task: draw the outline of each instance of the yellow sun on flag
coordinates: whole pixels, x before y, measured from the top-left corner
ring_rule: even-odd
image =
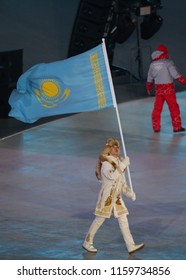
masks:
[[[41,104],[43,106],[46,108],[53,108],[59,105],[61,102],[65,102],[69,96],[71,91],[69,90],[71,89],[66,88],[62,91],[61,85],[54,79],[45,79],[40,82],[40,86],[39,88],[34,90],[36,95],[36,97]]]
[[[50,98],[55,98],[59,93],[59,89],[57,84],[55,83],[53,82],[55,81],[44,81],[41,86],[42,91],[44,94],[46,96]]]

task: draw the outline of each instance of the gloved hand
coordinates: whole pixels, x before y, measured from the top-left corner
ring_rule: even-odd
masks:
[[[135,192],[132,191],[131,194],[131,200],[134,201],[136,200],[136,196]]]
[[[119,163],[119,167],[122,171],[123,173],[124,171],[129,164],[130,166],[130,160],[128,156],[127,156],[122,160],[123,161]]]
[[[127,192],[126,196],[132,200],[133,201],[137,200],[136,199],[136,195],[135,192],[130,190],[130,191]]]

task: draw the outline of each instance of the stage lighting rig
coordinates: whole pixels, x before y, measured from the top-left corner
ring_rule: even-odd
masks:
[[[162,0],[120,0],[119,3],[121,5],[125,8],[125,10],[135,13],[137,14],[135,15],[140,15],[140,10],[145,8],[150,9],[150,13],[157,10],[162,8],[161,1]]]
[[[162,8],[161,0],[117,0],[118,8],[118,17],[117,30],[117,34],[115,38],[117,43],[122,43],[127,40],[134,30],[136,30],[137,40],[137,55],[136,60],[138,63],[138,69],[139,79],[142,80],[142,60],[140,42],[140,37],[145,40],[147,40],[153,36],[160,28],[163,22],[162,16],[157,15],[157,10]]]
[[[163,22],[163,20],[161,16],[157,15],[157,10],[162,8],[161,1],[162,0],[119,0],[117,4],[118,4],[118,18],[117,31],[116,42],[121,43],[122,43],[128,39],[135,29],[138,23],[138,18],[143,17],[143,21],[140,26],[141,32],[141,38],[146,40],[153,36],[159,29],[161,26]]]
[[[139,7],[136,8],[136,14],[139,16],[144,16],[149,15],[156,12],[158,9],[162,8],[161,3],[161,1],[157,0],[147,1],[149,0],[142,0],[144,1],[140,1],[140,3]]]
[[[162,8],[161,3],[161,1],[153,0],[150,1],[146,0],[141,2],[142,6],[141,5],[138,9],[138,16],[143,16],[143,20],[140,25],[141,34],[141,38],[145,40],[147,40],[152,37],[155,33],[157,33],[161,26],[163,22],[163,18],[161,16],[157,15],[157,10],[161,8]]]

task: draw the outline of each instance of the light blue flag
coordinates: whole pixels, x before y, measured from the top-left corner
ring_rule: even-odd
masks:
[[[49,63],[43,63],[35,65],[23,74],[19,79],[17,83],[17,88],[13,90],[9,99],[9,104],[12,107],[8,115],[26,123],[32,123],[43,117],[55,115],[91,111],[112,107],[114,106],[109,81],[105,59],[103,51],[102,44],[101,44],[96,47],[88,51],[65,60]]]

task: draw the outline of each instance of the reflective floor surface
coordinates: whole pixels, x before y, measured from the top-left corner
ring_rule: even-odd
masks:
[[[21,259],[82,260],[86,259],[101,260],[125,260],[129,259],[150,260],[186,260],[186,132],[174,134],[172,130],[170,117],[166,104],[162,116],[162,129],[160,133],[153,133],[151,126],[151,113],[153,105],[154,97],[119,103],[119,111],[127,154],[131,160],[130,171],[133,187],[137,197],[135,202],[125,199],[126,204],[129,210],[129,224],[136,243],[145,242],[144,249],[130,256],[127,251],[120,232],[117,220],[113,218],[107,220],[98,232],[95,238],[95,245],[98,250],[97,254],[88,253],[82,249],[82,243],[91,222],[94,217],[92,213],[96,203],[100,185],[95,176],[95,166],[99,155],[108,137],[120,137],[115,109],[110,109],[94,112],[77,114],[50,122],[3,139],[0,142],[0,237],[0,259],[8,260]],[[186,92],[177,94],[180,106],[183,123],[186,127]]]

